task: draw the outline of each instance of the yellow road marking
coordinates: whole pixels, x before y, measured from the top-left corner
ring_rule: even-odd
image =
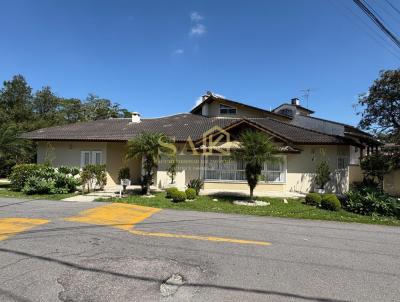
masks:
[[[107,225],[117,228],[125,230],[130,230],[134,224],[138,223],[144,220],[149,217],[153,214],[160,211],[160,209],[127,204],[117,203],[112,204],[87,210],[80,212],[80,216],[65,218],[66,221],[70,221],[86,223],[90,224]]]
[[[220,237],[206,236],[189,235],[181,234],[163,233],[155,232],[149,232],[137,230],[130,230],[129,232],[136,235],[147,236],[163,237],[170,238],[181,238],[186,239],[199,240],[219,242],[226,242],[230,243],[247,244],[267,246],[272,244],[271,243],[262,241],[257,241],[237,239]]]
[[[258,245],[265,246],[272,245],[268,242],[248,240],[229,238],[180,234],[156,232],[148,232],[134,229],[134,225],[143,221],[161,210],[161,209],[121,203],[114,203],[109,205],[99,207],[83,211],[77,216],[65,218],[66,221],[78,222],[90,224],[106,225],[124,230],[136,235],[145,236],[149,236],[169,238],[177,238],[208,241]]]
[[[8,238],[16,234],[33,228],[36,226],[48,223],[50,221],[45,219],[27,218],[0,218],[0,240],[3,240]]]

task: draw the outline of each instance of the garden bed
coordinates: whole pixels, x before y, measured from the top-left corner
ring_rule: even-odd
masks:
[[[173,202],[165,197],[165,193],[155,193],[155,198],[145,198],[138,192],[134,192],[131,196],[123,198],[118,198],[106,199],[105,201],[128,203],[152,207],[182,210],[189,210],[207,212],[230,213],[237,214],[294,218],[323,220],[377,224],[400,226],[400,220],[391,217],[373,216],[364,216],[342,210],[337,211],[330,211],[311,206],[305,205],[303,199],[288,199],[286,204],[283,199],[279,198],[257,197],[258,200],[269,202],[270,206],[255,206],[251,207],[247,206],[233,205],[234,200],[246,199],[243,197],[222,195],[198,196],[195,201],[185,202]]]

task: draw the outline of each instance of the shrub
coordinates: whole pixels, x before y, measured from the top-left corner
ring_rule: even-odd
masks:
[[[166,191],[166,198],[172,198],[173,191],[174,192],[180,191],[175,187],[170,187],[172,188],[167,188]]]
[[[360,186],[356,188],[354,186],[350,191],[346,193],[346,198],[344,202],[343,207],[348,211],[364,215],[370,215],[375,214],[387,216],[394,216],[400,218],[400,201],[397,199],[383,192],[376,188],[372,187],[365,186],[365,187]]]
[[[24,188],[25,184],[30,177],[33,176],[34,171],[37,171],[41,167],[40,165],[32,164],[16,164],[12,169],[9,179],[11,183],[11,188],[16,191],[20,191]]]
[[[197,194],[196,193],[195,189],[191,188],[187,188],[189,189],[186,189],[185,193],[187,198],[188,199],[192,200],[195,199]]]
[[[103,189],[107,182],[107,178],[105,170],[105,165],[99,165],[89,164],[91,165],[86,165],[82,170],[80,175],[81,177],[83,188],[87,185],[88,191],[95,188],[96,187],[100,187],[98,188]]]
[[[79,168],[75,167],[61,166],[57,168],[57,170],[59,173],[63,173],[63,174],[75,176],[79,174]]]
[[[185,192],[181,191],[173,191],[172,194],[172,200],[175,202],[181,202],[185,201],[187,197]]]
[[[131,178],[130,174],[130,170],[129,167],[124,167],[119,170],[118,179],[120,182],[123,179],[129,179]]]
[[[204,183],[203,180],[202,180],[198,178],[199,179],[194,179],[190,180],[188,184],[187,185],[188,188],[192,188],[196,191],[196,195],[199,195],[200,190],[203,186]]]
[[[334,211],[338,211],[341,207],[340,201],[338,199],[335,194],[326,194],[322,196],[321,205],[322,208],[328,210]]]
[[[45,179],[35,176],[30,176],[26,181],[24,186],[22,190],[23,193],[31,195],[36,194],[55,194],[55,185],[54,181],[49,179]]]
[[[317,165],[316,169],[316,173],[315,180],[316,184],[319,189],[323,189],[327,182],[328,183],[330,179],[330,170],[329,165],[326,160],[323,160]]]
[[[321,200],[322,198],[320,194],[316,193],[310,193],[306,195],[305,200],[305,204],[313,206],[319,206],[321,204]]]

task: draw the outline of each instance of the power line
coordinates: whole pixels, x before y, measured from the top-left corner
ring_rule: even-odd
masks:
[[[342,8],[346,10],[343,11],[346,13],[345,15],[350,21],[354,23],[363,30],[368,29],[364,32],[369,36],[378,44],[384,48],[391,54],[395,57],[400,60],[400,56],[396,54],[396,50],[392,48],[392,44],[387,44],[387,40],[381,35],[367,22],[359,15],[355,13],[352,9],[343,3],[342,2],[343,6],[338,9]],[[338,3],[342,3],[339,1],[331,0],[330,2],[333,6],[337,7]],[[354,16],[356,18],[355,19],[351,17],[350,14]],[[353,22],[356,19],[358,21],[357,23]]]
[[[379,19],[361,0],[353,0],[353,1],[369,18],[379,27],[381,31],[387,35],[395,44],[396,46],[400,48],[400,41],[395,34],[392,33]]]
[[[398,13],[400,14],[400,10],[392,4],[389,0],[385,0],[389,5],[390,6],[391,6],[393,10],[394,10]]]

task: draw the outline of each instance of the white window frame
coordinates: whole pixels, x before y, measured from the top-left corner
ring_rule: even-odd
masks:
[[[100,158],[100,160],[98,164],[102,164],[103,162],[103,160],[102,151],[97,150],[95,151],[83,150],[85,151],[81,151],[81,168],[88,164],[97,164],[96,161],[96,155],[99,154]],[[89,163],[86,163],[85,165],[85,155],[88,154],[89,154]]]
[[[230,162],[226,156],[220,155],[210,155],[206,156],[204,160],[203,177],[205,181],[226,182],[246,182],[245,172],[244,165],[238,169],[238,162],[230,160]],[[268,170],[268,165],[266,162],[264,165],[261,174],[266,179],[259,182],[263,183],[278,184],[282,184],[286,183],[287,168],[286,163],[286,156],[279,156],[283,160],[279,164],[280,170]],[[276,174],[279,173],[279,180],[274,181],[267,179],[272,175]],[[224,166],[227,167],[231,166],[234,169],[224,169]],[[214,168],[210,168],[210,163],[212,163],[211,167],[214,166]],[[209,161],[213,159],[213,162]],[[228,177],[224,177],[228,175]]]

